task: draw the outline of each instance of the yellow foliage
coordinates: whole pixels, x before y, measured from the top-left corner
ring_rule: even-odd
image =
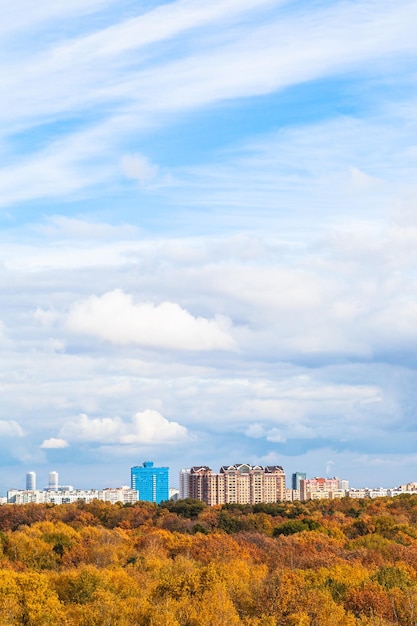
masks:
[[[271,538],[271,530],[285,520],[285,507],[277,506],[269,512],[254,513],[249,510],[227,510],[228,530],[193,534],[168,530],[189,527],[188,520],[175,524],[175,512],[159,513],[158,507],[91,506],[43,509],[17,507],[0,510],[3,553],[0,572],[0,626],[190,626],[411,626],[417,619],[417,533],[417,497],[395,502],[395,515],[391,515],[388,502],[376,505],[357,502],[309,503],[287,509],[295,519],[317,520],[323,532],[308,531]],[[221,507],[203,510],[197,521],[209,529],[218,528]],[[247,529],[236,533],[232,528],[237,527]],[[331,505],[334,515],[324,510]]]
[[[295,613],[287,617],[286,624],[289,626],[310,626],[311,624],[311,620],[308,614],[303,611]]]
[[[132,551],[131,541],[129,535],[123,530],[118,528],[111,530],[101,527],[90,526],[79,531],[79,537],[77,542],[67,551],[63,557],[63,564],[68,566],[86,563],[102,568],[110,567],[121,564],[125,564]]]
[[[194,626],[239,626],[242,624],[233,603],[228,594],[226,586],[222,583],[217,583],[210,589],[204,592],[201,599],[196,605],[199,621]]]
[[[244,618],[243,622],[244,626],[277,626],[277,620],[272,616],[267,616],[263,615],[260,617],[248,617]]]
[[[12,562],[19,562],[34,570],[47,569],[53,569],[56,565],[58,558],[57,554],[53,550],[51,544],[41,539],[35,529],[31,527],[23,530],[14,532],[8,538],[6,554]]]
[[[229,595],[238,611],[239,615],[252,614],[256,607],[257,599],[262,592],[265,580],[268,574],[268,568],[264,565],[254,564],[240,558],[221,565],[219,568],[221,572],[228,590]]]
[[[19,601],[20,591],[17,581],[17,573],[7,570],[0,570],[0,611],[1,619],[4,625],[5,626],[13,625],[19,623],[15,620],[21,615],[21,605]]]
[[[354,586],[359,586],[368,581],[373,572],[358,563],[352,564],[344,563],[342,564],[338,563],[331,567],[320,568],[317,570],[307,570],[304,574],[305,581],[310,586],[317,589],[324,588],[329,590],[335,600],[343,600],[346,590]]]
[[[64,608],[60,602],[57,595],[50,586],[47,575],[33,572],[18,574],[16,580],[19,591],[18,597],[21,608],[22,623],[32,626],[63,626],[66,622]]]

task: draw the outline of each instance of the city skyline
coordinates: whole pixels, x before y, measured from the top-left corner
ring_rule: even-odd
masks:
[[[348,476],[352,484],[402,484],[417,475],[416,371],[417,255],[417,129],[415,76],[417,4],[412,0],[323,0],[308,3],[297,0],[118,0],[76,0],[64,3],[23,0],[8,5],[1,22],[0,285],[0,489],[3,493],[16,477],[51,466],[77,485],[129,483],[129,469],[146,457],[176,473],[197,462],[219,467],[226,460],[282,466],[290,473]]]
[[[265,466],[242,463],[221,466],[218,473],[214,472],[211,467],[199,465],[181,469],[178,476],[178,488],[170,487],[170,467],[156,467],[152,461],[145,461],[139,466],[131,467],[131,486],[75,488],[71,485],[58,486],[58,473],[54,471],[49,472],[48,486],[43,489],[36,489],[36,473],[32,471],[26,474],[26,489],[11,488],[7,490],[7,497],[0,496],[1,504],[71,504],[79,501],[90,502],[96,499],[110,503],[133,504],[138,501],[150,502],[158,505],[170,499],[179,500],[186,498],[194,500],[200,500],[208,506],[231,504],[251,505],[314,500],[349,498],[354,499],[370,499],[417,494],[417,481],[410,481],[401,485],[386,487],[368,486],[352,487],[346,478],[334,477],[307,477],[306,473],[296,472],[289,477],[282,466]]]
[[[189,483],[190,473],[199,473],[201,469],[215,476],[219,475],[208,465],[195,464],[189,468],[181,468],[178,473],[172,472],[170,467],[165,466],[159,467],[152,461],[147,460],[130,468],[129,485],[139,493],[140,473],[144,474],[143,484],[144,488],[141,499],[158,503],[163,500],[171,489],[177,491],[180,498],[195,497],[191,492]],[[390,483],[383,485],[379,483],[373,484],[363,481],[358,484],[352,485],[348,476],[309,475],[305,472],[289,472],[281,466],[263,466],[259,464],[241,463],[232,463],[227,465],[222,465],[219,469],[219,473],[227,473],[227,469],[234,471],[241,466],[248,466],[248,468],[271,472],[278,470],[284,477],[286,489],[300,491],[300,482],[326,481],[330,483],[337,481],[340,489],[353,491],[360,490],[367,490],[389,489],[394,491],[402,486],[413,485],[417,490],[417,481],[410,477],[401,484]],[[91,490],[122,489],[121,485],[128,486],[116,477],[111,484],[95,484],[87,483],[75,486],[69,484],[59,485],[59,473],[55,470],[50,470],[48,474],[48,484],[41,488],[37,487],[38,474],[33,471],[26,472],[25,479],[25,488],[20,488],[16,484],[8,486],[6,490],[19,491],[38,490],[42,491],[67,490],[75,491]],[[155,485],[150,486],[148,478],[155,474]],[[156,487],[156,480],[160,481],[158,475],[162,478],[162,489]],[[33,489],[29,488],[29,484],[35,487]]]

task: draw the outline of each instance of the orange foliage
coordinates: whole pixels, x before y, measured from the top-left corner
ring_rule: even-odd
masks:
[[[5,626],[23,624],[34,626],[127,626],[133,624],[148,626],[398,626],[417,624],[417,497],[401,498],[373,502],[349,500],[235,507],[199,507],[192,503],[188,506],[159,507],[146,503],[126,507],[99,502],[51,507],[38,505],[0,507],[0,624]],[[293,534],[272,537],[276,528]]]

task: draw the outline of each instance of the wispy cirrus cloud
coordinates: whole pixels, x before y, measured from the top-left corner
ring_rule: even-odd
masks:
[[[10,4],[3,9],[0,31],[4,37],[11,37],[22,31],[31,30],[39,27],[43,28],[52,22],[57,20],[89,15],[99,11],[114,4],[115,0],[76,0],[70,3],[57,3],[47,0],[41,4],[31,2],[31,0],[22,0],[19,5]]]
[[[412,26],[416,13],[415,4],[411,0],[398,5],[383,1],[375,12],[373,2],[362,3],[359,13],[355,4],[337,3],[330,8],[318,6],[312,11],[288,13],[271,18],[271,14],[259,12],[259,2],[238,3],[233,1],[208,5],[181,1],[157,7],[154,11],[93,35],[53,48],[28,63],[17,65],[7,77],[9,90],[5,94],[8,99],[24,81],[26,93],[42,78],[48,90],[39,102],[43,113],[58,106],[62,111],[109,101],[117,111],[117,97],[125,104],[130,100],[145,108],[147,103],[153,110],[195,106],[226,98],[247,96],[271,92],[288,85],[325,76],[349,66],[362,65],[365,57],[383,59],[384,55],[414,53],[417,47]],[[184,27],[207,26],[206,38],[217,37],[217,21],[223,21],[230,13],[240,20],[247,9],[258,9],[258,19],[238,21],[239,27],[233,30],[225,43],[218,42],[214,49],[200,49],[201,34],[199,30],[190,54],[176,53],[177,59],[170,61],[163,57],[146,70],[148,58],[137,57],[136,53],[142,46],[180,34]],[[120,78],[120,61],[112,69],[108,57],[115,59],[127,51],[136,55],[123,60],[124,78]],[[37,101],[29,103],[22,99],[21,104],[29,115],[36,115]],[[8,108],[6,99],[2,108],[4,112],[10,111],[15,119],[19,114],[19,105]],[[279,9],[279,3],[265,2],[266,7],[273,5]],[[367,36],[370,30],[378,35],[371,38]],[[167,92],[170,98],[157,98]],[[97,64],[97,56],[102,58],[102,63]],[[41,93],[34,89],[37,99]]]
[[[362,3],[359,13],[355,4],[337,3],[331,7],[318,5],[312,9],[289,11],[285,2],[282,14],[278,2],[240,3],[231,0],[226,3],[203,3],[175,2],[160,6],[147,13],[77,39],[53,45],[31,58],[20,57],[4,71],[2,108],[0,115],[8,141],[7,165],[3,165],[1,194],[3,204],[12,204],[33,198],[67,196],[99,184],[114,185],[119,173],[112,160],[114,153],[123,153],[133,134],[138,140],[153,127],[172,123],[171,115],[229,100],[274,93],[287,87],[349,71],[363,72],[364,60],[372,61],[374,72],[387,70],[385,59],[393,55],[408,56],[415,53],[416,45],[412,27],[416,16],[415,4],[410,1],[397,5],[383,1],[375,12],[373,2]],[[14,159],[14,132],[43,124],[47,125],[41,141],[42,148],[29,153],[23,161]],[[167,44],[166,54],[156,56],[143,49],[162,42]],[[58,136],[50,126],[51,120],[70,119]],[[229,36],[218,40],[218,22],[226,20],[225,29],[230,28]],[[174,44],[185,31],[190,39],[186,50]],[[101,111],[87,122],[79,123],[80,111],[87,117],[92,110]],[[246,12],[257,8],[257,20],[245,19]],[[23,188],[18,180],[26,180]],[[368,37],[370,31],[378,36]]]

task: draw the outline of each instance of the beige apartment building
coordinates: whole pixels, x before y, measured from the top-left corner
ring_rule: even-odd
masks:
[[[209,506],[213,505],[231,503],[245,504],[272,503],[285,500],[285,473],[281,466],[264,466],[245,464],[237,464],[228,466],[222,466],[217,474],[208,466],[196,466],[191,468],[188,475],[188,491],[189,497],[204,501]]]

